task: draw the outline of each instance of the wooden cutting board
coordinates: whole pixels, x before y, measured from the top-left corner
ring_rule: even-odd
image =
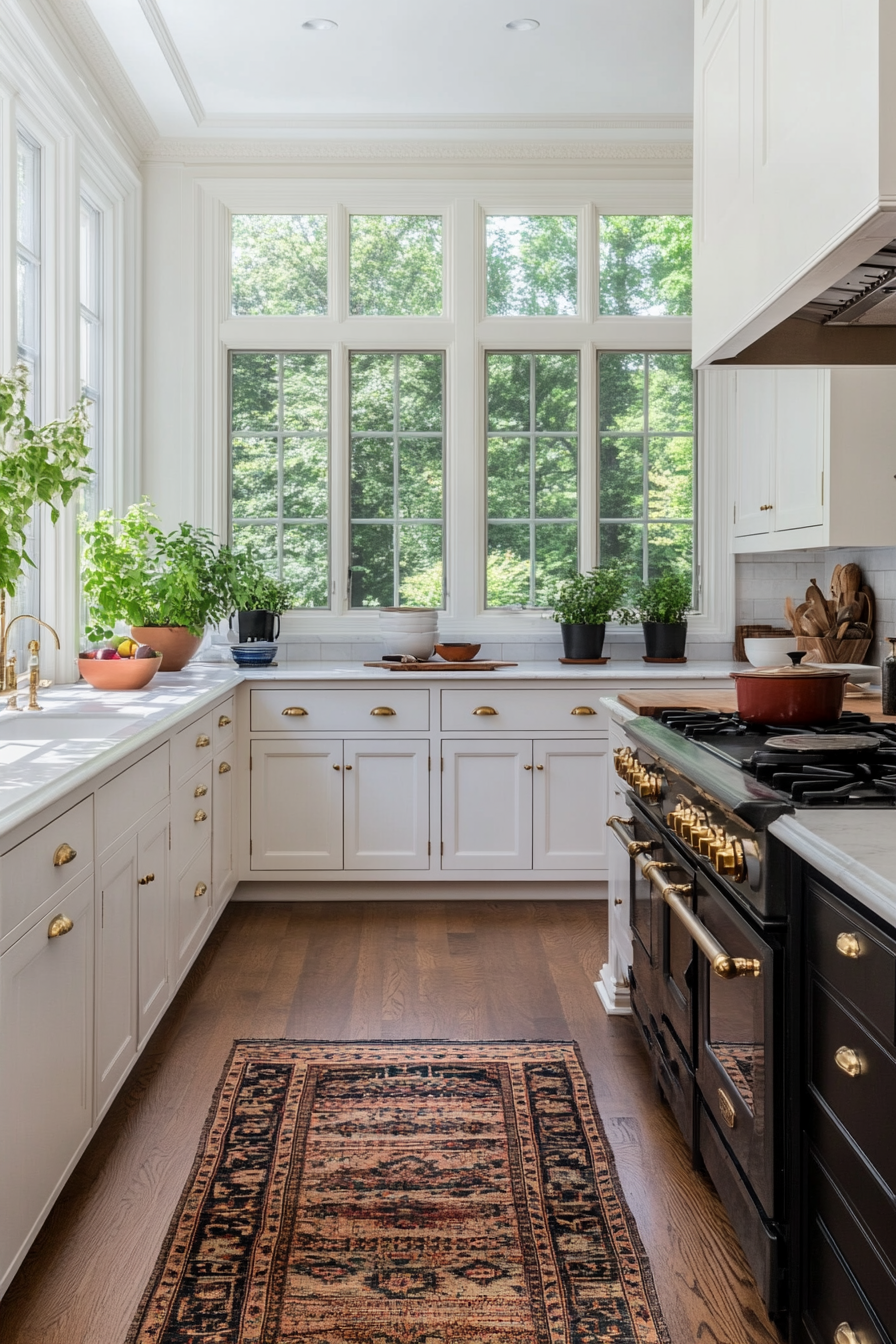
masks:
[[[617,698],[627,707],[640,715],[657,717],[663,709],[681,708],[704,709],[725,712],[733,712],[737,710],[736,690],[695,690],[641,691],[634,690],[620,693]],[[869,697],[848,695],[844,706],[846,710],[867,714],[875,722],[896,723],[896,716],[882,715],[880,695]]]

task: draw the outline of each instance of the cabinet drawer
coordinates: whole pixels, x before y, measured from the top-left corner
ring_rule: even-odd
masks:
[[[892,1116],[896,1102],[896,1061],[879,1046],[869,1033],[815,982],[811,989],[810,1054],[810,1083],[891,1190],[896,1189],[896,1147],[893,1142]],[[853,1075],[839,1066],[837,1060],[843,1050],[854,1052],[856,1066],[861,1070]]]
[[[209,839],[211,833],[213,762],[209,761],[176,790],[171,808],[173,859],[176,873],[181,872],[196,850]]]
[[[213,743],[214,726],[218,716],[216,712],[211,711],[187,727],[178,732],[172,740],[172,779],[174,784],[179,784],[199,766],[211,759],[214,750]]]
[[[530,690],[486,687],[480,690],[445,689],[441,694],[442,729],[448,731],[484,731],[581,730],[606,732],[608,727],[607,711],[600,705],[600,690],[589,691],[560,689]]]
[[[809,958],[825,978],[889,1040],[893,1042],[896,1029],[896,951],[862,919],[815,883],[810,883],[808,914]]]
[[[29,915],[91,867],[94,858],[93,835],[93,799],[87,798],[4,854],[0,860],[0,938],[4,937],[24,921]],[[73,851],[73,857],[68,857],[68,850]]]
[[[232,696],[213,711],[214,726],[213,735],[213,745],[215,754],[233,741],[234,733],[234,701]]]
[[[810,1159],[808,1178],[809,1182],[809,1216],[811,1221],[822,1222],[849,1267],[850,1272],[876,1314],[883,1322],[896,1322],[896,1282],[823,1169],[818,1163]]]
[[[250,725],[253,732],[317,731],[354,733],[381,730],[392,732],[403,730],[426,731],[429,726],[429,692],[423,689],[409,690],[388,684],[364,689],[311,690],[301,687],[291,690],[253,690],[250,694]]]
[[[169,793],[169,751],[166,743],[117,776],[97,791],[97,837],[98,851],[101,855],[111,845],[117,842],[130,830],[134,829],[139,820],[166,799]]]
[[[811,1338],[827,1342],[837,1339],[838,1326],[846,1325],[862,1344],[891,1344],[874,1320],[856,1285],[821,1224],[814,1218],[809,1227],[806,1251],[808,1269],[807,1302],[803,1315],[811,1325]]]

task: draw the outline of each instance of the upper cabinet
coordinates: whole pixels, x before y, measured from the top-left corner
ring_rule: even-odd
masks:
[[[733,550],[743,552],[824,546],[891,545],[896,494],[896,369],[843,367],[828,369],[740,369],[729,375],[734,399],[731,421],[733,428]]]
[[[896,236],[896,74],[892,62],[896,32],[896,6],[883,0],[695,0],[695,100],[693,352],[695,366],[733,356],[817,297]]]

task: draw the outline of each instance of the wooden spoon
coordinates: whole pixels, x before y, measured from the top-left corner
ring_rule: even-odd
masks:
[[[819,635],[823,637],[829,635],[834,625],[825,597],[813,578],[806,593],[806,600],[808,608],[808,614],[817,626]]]
[[[788,596],[785,600],[784,606],[785,616],[789,624],[794,635],[799,636],[802,632],[793,602],[792,598]]]

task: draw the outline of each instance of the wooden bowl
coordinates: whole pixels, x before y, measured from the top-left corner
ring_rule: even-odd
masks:
[[[133,658],[114,660],[101,660],[79,657],[78,663],[80,674],[90,685],[99,690],[126,691],[141,689],[149,683],[160,669],[162,662],[162,654],[154,658]]]
[[[480,650],[482,644],[449,642],[435,644],[435,653],[447,661],[469,661],[474,659]]]

